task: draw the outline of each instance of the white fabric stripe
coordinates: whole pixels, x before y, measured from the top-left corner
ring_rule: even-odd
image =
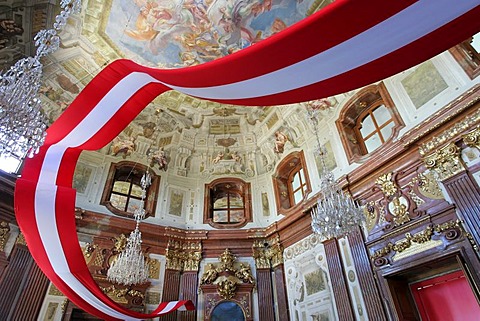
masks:
[[[177,303],[178,302],[172,301],[168,303],[159,313],[167,313],[173,309],[174,309],[174,308]]]
[[[275,94],[299,88],[327,79],[334,77],[371,62],[410,43],[435,30],[480,4],[478,0],[463,0],[459,1],[443,0],[421,0],[381,23],[336,46],[300,62],[261,76],[243,81],[225,85],[202,88],[193,88],[164,84],[186,94],[209,99],[241,99],[259,97]]]
[[[113,317],[128,320],[140,320],[118,312],[105,304],[95,296],[71,274],[64,253],[59,236],[55,217],[56,187],[56,179],[63,155],[68,147],[76,147],[88,141],[104,126],[131,96],[145,85],[156,80],[147,74],[137,73],[132,73],[117,83],[89,114],[62,140],[47,150],[40,174],[35,196],[35,215],[39,234],[48,257],[55,272],[69,287],[87,302],[100,311]]]

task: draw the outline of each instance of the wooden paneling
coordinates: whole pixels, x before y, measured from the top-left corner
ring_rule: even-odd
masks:
[[[14,248],[10,257],[10,262],[6,269],[0,282],[0,316],[5,317],[5,320],[10,320],[11,316],[15,310],[15,307],[18,301],[18,296],[17,294],[22,292],[27,280],[27,274],[33,263],[33,260],[26,246],[17,244]]]
[[[283,264],[276,266],[274,269],[275,286],[277,302],[278,314],[277,321],[289,321],[289,308],[286,290],[285,277],[284,267]]]
[[[383,308],[381,297],[374,278],[372,268],[370,264],[370,260],[367,254],[362,233],[359,228],[348,235],[348,239],[351,250],[354,263],[358,278],[359,284],[362,290],[363,299],[366,307],[366,312],[370,320],[382,321],[388,319]]]
[[[21,292],[12,316],[11,320],[16,321],[35,320],[39,312],[49,284],[49,280],[40,269],[37,264],[33,263],[27,276],[24,287]]]
[[[273,300],[273,291],[271,279],[271,273],[270,269],[257,269],[257,284],[258,296],[259,316],[259,320],[266,321],[275,321],[274,307]]]
[[[191,300],[197,306],[197,297],[198,271],[189,271],[183,273],[181,277],[180,292],[179,299],[184,300]],[[192,311],[178,311],[179,316],[178,320],[185,321],[196,321],[196,310]]]
[[[353,321],[355,320],[351,302],[344,273],[344,267],[340,255],[337,241],[335,238],[324,242],[326,257],[334,296],[339,320],[346,321]]]
[[[480,244],[480,190],[477,184],[467,172],[462,172],[444,181],[443,182],[444,186],[456,207],[457,207],[457,213],[462,220],[464,221],[468,231],[473,235],[476,244]]]
[[[162,301],[163,302],[175,301],[179,299],[180,279],[181,279],[180,272],[176,270],[166,269],[165,272]],[[178,310],[160,317],[160,321],[177,321],[177,314]]]

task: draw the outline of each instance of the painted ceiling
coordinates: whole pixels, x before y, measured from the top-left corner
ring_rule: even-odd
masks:
[[[307,0],[299,1],[277,0],[177,0],[173,1],[159,0],[84,0],[81,14],[72,17],[61,36],[62,46],[58,51],[46,58],[44,70],[45,80],[41,90],[44,109],[51,123],[57,119],[89,81],[107,64],[117,59],[126,58],[142,64],[162,68],[176,68],[205,63],[242,49],[277,33],[332,2],[331,0]],[[230,173],[250,177],[255,173],[270,173],[279,157],[274,151],[275,131],[282,131],[290,137],[288,148],[301,145],[304,140],[303,134],[308,126],[305,118],[297,119],[302,110],[278,106],[273,108],[261,106],[253,107],[226,105],[190,97],[175,91],[169,91],[156,98],[102,153],[120,158],[126,155],[113,153],[114,146],[133,141],[135,148],[128,158],[145,159],[147,152],[165,151],[171,163],[168,169],[180,176],[201,175],[208,177]],[[242,165],[234,168],[213,168],[213,161],[219,152],[228,149],[230,154],[238,153],[242,158]],[[318,102],[321,108],[330,111],[341,102],[332,97]],[[257,155],[247,161],[247,155]]]
[[[251,1],[239,0],[136,0],[111,0],[104,11],[109,13],[102,16],[103,20],[101,33],[126,57],[146,65],[171,68],[193,65],[210,61],[237,51],[254,44],[281,31],[304,18],[331,1],[299,0],[255,0]]]

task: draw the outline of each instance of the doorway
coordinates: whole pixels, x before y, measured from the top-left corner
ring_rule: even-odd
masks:
[[[410,288],[419,313],[423,321],[434,321],[438,320],[447,321],[461,321],[478,320],[480,315],[480,307],[462,270],[460,270],[411,284]]]

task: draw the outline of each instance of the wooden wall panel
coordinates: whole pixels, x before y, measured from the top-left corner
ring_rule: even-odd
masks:
[[[11,319],[13,321],[35,320],[37,317],[40,311],[43,300],[46,294],[49,283],[48,279],[39,268],[37,264],[33,263],[28,274],[23,291],[21,292]]]
[[[274,307],[273,298],[273,291],[271,279],[271,273],[270,269],[257,269],[257,286],[258,294],[259,316],[259,320],[266,321],[275,321]]]
[[[180,292],[179,299],[184,300],[191,300],[197,306],[197,297],[198,271],[189,271],[184,273],[181,277]],[[192,311],[178,311],[179,316],[178,320],[185,321],[196,321],[196,310]]]
[[[18,293],[22,291],[27,278],[27,274],[33,263],[33,259],[30,254],[26,246],[18,244],[17,243],[11,254],[9,266],[7,266],[0,282],[0,316],[5,317],[5,320],[9,320],[15,309],[18,298]]]
[[[480,244],[480,190],[477,184],[467,172],[462,172],[442,182],[443,183],[448,194],[457,208],[457,212],[460,218],[465,222],[467,229],[473,236],[476,244]]]
[[[274,269],[275,285],[277,301],[278,313],[279,313],[277,321],[289,321],[289,308],[286,290],[285,274],[284,269],[284,264],[279,264]]]
[[[180,281],[181,277],[179,270],[166,269],[165,274],[163,287],[162,302],[175,301],[179,299]],[[160,317],[160,321],[177,321],[177,311],[173,312]]]
[[[375,281],[373,272],[368,255],[365,248],[363,235],[361,230],[359,228],[348,235],[348,239],[351,250],[354,263],[358,278],[358,281],[362,290],[363,299],[366,307],[366,312],[370,320],[383,321],[388,319],[383,308],[381,297]]]
[[[344,273],[344,269],[339,252],[338,243],[336,239],[332,239],[324,242],[325,251],[334,296],[339,320],[346,321],[353,321],[355,320],[351,302]]]

